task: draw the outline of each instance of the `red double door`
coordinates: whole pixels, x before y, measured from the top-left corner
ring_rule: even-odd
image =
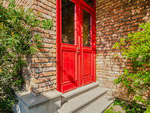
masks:
[[[95,31],[96,33],[95,24],[95,7],[93,0],[57,0],[57,90],[64,93],[87,84],[89,84],[96,81],[95,72],[95,55],[96,51],[95,40]]]

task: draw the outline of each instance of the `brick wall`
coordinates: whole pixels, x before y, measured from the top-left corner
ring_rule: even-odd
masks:
[[[45,92],[50,90],[55,89],[56,85],[56,1],[54,0],[35,0],[34,3],[34,5],[32,7],[36,13],[40,12],[41,14],[42,15],[38,18],[41,19],[52,19],[53,21],[53,26],[52,30],[44,30],[39,28],[35,29],[35,32],[40,32],[42,35],[42,48],[40,48],[38,52],[31,57],[29,61],[30,66],[30,70],[28,70],[32,72],[28,75],[30,76],[26,76],[27,83],[25,84],[29,85],[26,87],[30,89],[27,89],[32,91],[32,92],[37,94],[38,93]],[[27,79],[28,78],[30,79]]]
[[[128,0],[97,0],[96,3],[96,16],[97,22],[96,20],[97,28],[97,41],[96,43],[97,47],[96,72],[97,78],[99,81],[101,86],[103,86],[111,89],[115,89],[115,87],[113,84],[114,79],[115,79],[123,72],[123,68],[125,67],[132,70],[131,65],[131,63],[122,58],[120,53],[119,51],[113,49],[113,46],[115,42],[119,41],[120,38],[126,38],[128,33],[135,32],[138,28],[138,24],[144,22],[144,19],[143,19],[150,10],[150,1],[146,0],[140,0],[140,3],[135,0],[130,1],[132,2],[128,2]],[[117,58],[116,54],[120,54]]]
[[[30,56],[26,59],[28,63],[28,66],[22,70],[25,72],[23,72],[25,80],[25,85],[23,90],[24,90],[34,93],[32,94],[37,94],[51,90],[55,89],[56,87],[56,0],[16,0],[16,4],[20,6],[22,6],[26,9],[31,8],[38,17],[40,20],[47,19],[52,19],[53,23],[53,28],[50,30],[45,30],[40,28],[36,28],[34,29],[34,33],[41,33],[42,37],[42,48],[39,49],[34,55]],[[6,8],[8,5],[8,1],[4,0],[3,3],[3,4]]]

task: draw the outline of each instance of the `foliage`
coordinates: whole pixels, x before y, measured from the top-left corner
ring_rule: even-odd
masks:
[[[116,85],[117,84],[121,83],[123,88],[124,86],[126,89],[127,87],[129,96],[133,94],[134,96],[134,98],[132,102],[143,104],[148,110],[150,106],[150,100],[143,97],[150,92],[150,87],[150,23],[144,23],[140,25],[141,31],[132,34],[128,34],[128,38],[126,39],[121,39],[120,42],[115,43],[114,48],[121,50],[122,55],[127,59],[128,59],[131,61],[133,70],[130,70],[124,69],[124,73],[119,78],[115,80]]]
[[[136,101],[128,102],[130,101],[120,100],[121,99],[116,99],[114,103],[114,105],[118,105],[122,107],[126,112],[127,113],[144,113],[146,109],[141,105],[137,104]]]
[[[27,63],[26,62],[25,57],[34,53],[37,49],[37,48],[41,46],[41,39],[40,34],[36,33],[37,34],[34,34],[33,29],[37,27],[40,27],[46,29],[51,29],[52,27],[52,21],[50,20],[43,20],[42,22],[36,17],[31,9],[28,9],[24,10],[24,8],[16,5],[14,0],[10,0],[9,4],[10,5],[6,8],[2,6],[2,0],[0,0],[0,112],[7,112],[7,113],[11,112],[12,106],[15,102],[15,96],[14,92],[15,92],[21,89],[24,82],[23,80],[22,71],[23,67],[25,67]]]
[[[130,102],[126,100],[122,100],[117,98],[114,102],[112,106],[111,104],[111,107],[110,107],[103,112],[105,113],[122,113],[122,110],[121,111],[117,111],[117,112],[114,110],[117,108],[113,108],[117,105],[121,107],[121,108],[127,112],[125,113],[150,113],[147,108],[147,112],[146,109],[146,108],[139,104],[138,104],[134,101]]]
[[[104,113],[121,113],[121,111],[114,111],[114,109],[112,105],[111,107],[105,110]]]

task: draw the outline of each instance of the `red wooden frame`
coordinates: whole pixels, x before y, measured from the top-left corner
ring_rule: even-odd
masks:
[[[78,29],[81,38],[82,36],[82,18],[82,7],[85,11],[86,9],[92,16],[92,27],[91,34],[92,38],[91,43],[91,49],[84,47],[81,45],[82,39],[80,38],[74,38],[78,40],[75,40],[75,45],[77,45],[77,42],[80,42],[80,49],[87,51],[92,51],[93,57],[92,59],[94,59],[92,65],[93,63],[93,69],[92,73],[93,77],[93,82],[97,81],[96,80],[96,4],[95,0],[93,0],[94,2],[93,7],[89,6],[88,4],[83,1],[85,0],[69,0],[77,4],[76,7],[75,12],[75,21],[78,18],[80,18],[78,23],[79,27],[76,26],[76,24],[75,24],[75,28]],[[60,44],[61,46],[61,42],[62,26],[61,28],[62,23],[62,19],[61,14],[62,16],[61,9],[62,0],[56,0],[56,44],[57,54],[56,58],[57,68],[57,90],[61,92],[62,92],[61,87],[61,67],[60,63],[61,59],[61,49]],[[80,58],[78,62],[80,62],[78,66],[80,67],[77,73],[80,73],[78,74],[83,75],[83,71],[81,70],[82,66],[83,53],[81,53]],[[78,88],[79,87],[83,85],[84,85],[82,81],[82,76],[81,76],[78,78],[79,82]],[[68,46],[70,44],[64,44],[64,45]],[[75,37],[76,37],[77,32],[76,34],[75,32]]]

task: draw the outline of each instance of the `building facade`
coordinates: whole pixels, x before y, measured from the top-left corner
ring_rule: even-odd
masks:
[[[113,45],[118,42],[120,38],[127,38],[128,33],[137,32],[139,24],[145,22],[145,19],[149,19],[150,6],[150,2],[147,0],[135,1],[137,0],[131,0],[130,2],[127,0],[29,0],[16,0],[16,4],[23,5],[27,8],[32,8],[36,15],[39,11],[41,14],[38,19],[52,19],[53,23],[53,28],[50,30],[44,30],[40,28],[36,28],[34,32],[40,32],[42,35],[42,47],[35,54],[28,58],[28,67],[24,69],[25,89],[23,93],[18,94],[19,99],[20,101],[18,109],[24,109],[24,113],[25,112],[29,111],[30,107],[37,106],[37,101],[29,103],[29,98],[38,98],[38,103],[41,103],[50,100],[50,98],[59,97],[53,101],[59,102],[62,94],[92,83],[97,82],[103,87],[113,90],[117,90],[117,88],[112,82],[123,73],[123,68],[128,68],[126,69],[132,70],[130,62],[122,58],[120,51],[113,49]],[[49,109],[55,111],[59,105],[47,108],[44,109]],[[119,57],[115,57],[116,54],[119,54]],[[40,106],[44,106],[43,104]]]

